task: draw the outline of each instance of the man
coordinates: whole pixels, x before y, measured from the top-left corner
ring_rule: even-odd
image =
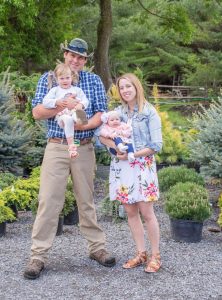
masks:
[[[47,134],[48,140],[41,169],[39,200],[39,204],[32,234],[31,258],[24,272],[24,277],[30,279],[37,279],[44,268],[47,256],[47,252],[51,247],[56,234],[59,215],[63,207],[65,199],[65,193],[68,176],[71,174],[73,182],[73,187],[78,207],[80,231],[88,242],[89,257],[95,260],[99,263],[105,266],[110,267],[115,265],[115,258],[108,253],[105,248],[105,236],[99,225],[98,227],[93,196],[93,179],[95,167],[95,155],[92,140],[93,135],[96,128],[101,125],[101,115],[107,108],[105,90],[100,78],[96,75],[82,70],[89,56],[87,53],[88,49],[88,45],[84,40],[75,38],[66,46],[62,45],[65,64],[69,65],[72,71],[78,74],[79,80],[77,84],[85,93],[89,101],[89,105],[86,111],[88,122],[86,125],[75,125],[75,139],[79,144],[78,150],[79,156],[75,158],[70,158],[68,151],[68,146],[63,129],[59,127],[53,117],[62,109],[57,107],[52,109],[43,108],[42,101],[48,90],[50,74],[48,73],[43,74],[38,83],[35,97],[32,102],[34,118],[38,120],[47,119],[48,130]],[[68,109],[72,109],[76,106],[76,101],[74,97],[70,95]]]

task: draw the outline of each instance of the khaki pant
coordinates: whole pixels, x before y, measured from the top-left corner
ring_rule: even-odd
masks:
[[[99,226],[98,226],[93,196],[94,186],[93,181],[95,166],[95,159],[94,148],[91,143],[78,147],[79,157],[70,160],[67,145],[52,143],[48,143],[46,147],[43,161],[41,171],[39,199],[39,206],[33,228],[32,236],[31,259],[36,258],[45,262],[47,256],[47,252],[51,247],[56,234],[59,215],[63,207],[65,199],[65,194],[68,177],[71,174],[73,181],[73,187],[78,207],[80,227],[81,232],[88,242],[89,253],[105,248],[105,235]]]

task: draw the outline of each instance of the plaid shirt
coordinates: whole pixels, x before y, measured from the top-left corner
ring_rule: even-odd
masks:
[[[103,112],[107,110],[107,99],[105,90],[102,82],[99,76],[95,74],[84,71],[80,71],[79,76],[79,81],[77,86],[83,90],[87,97],[89,101],[89,107],[85,110],[88,119],[92,117],[95,113],[99,112]],[[44,97],[48,91],[48,78],[49,72],[46,72],[41,76],[37,85],[36,93],[34,98],[32,101],[32,107],[42,103]],[[48,127],[47,138],[52,137],[65,138],[65,134],[63,129],[59,127],[58,123],[56,122],[54,117],[47,120],[47,129]],[[76,130],[74,137],[79,140],[86,138],[93,137],[95,129],[80,131]],[[55,86],[55,84],[52,85]]]

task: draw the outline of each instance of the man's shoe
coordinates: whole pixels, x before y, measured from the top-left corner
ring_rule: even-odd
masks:
[[[115,265],[116,263],[115,257],[113,257],[104,249],[100,249],[102,250],[99,250],[93,253],[92,254],[91,252],[89,257],[94,260],[95,260],[100,264],[107,267],[111,267]]]
[[[41,272],[44,268],[44,264],[41,260],[37,259],[34,259],[30,261],[26,267],[24,273],[24,277],[28,279],[35,279],[39,277]]]

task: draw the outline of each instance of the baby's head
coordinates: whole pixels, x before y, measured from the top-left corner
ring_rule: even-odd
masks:
[[[110,112],[106,112],[102,114],[101,118],[102,122],[107,124],[111,127],[116,127],[120,125],[121,121],[119,113],[116,111],[108,111]]]
[[[69,66],[63,63],[61,63],[57,65],[54,71],[55,76],[58,84],[63,88],[68,88],[72,85],[73,79],[72,71],[71,70]]]

